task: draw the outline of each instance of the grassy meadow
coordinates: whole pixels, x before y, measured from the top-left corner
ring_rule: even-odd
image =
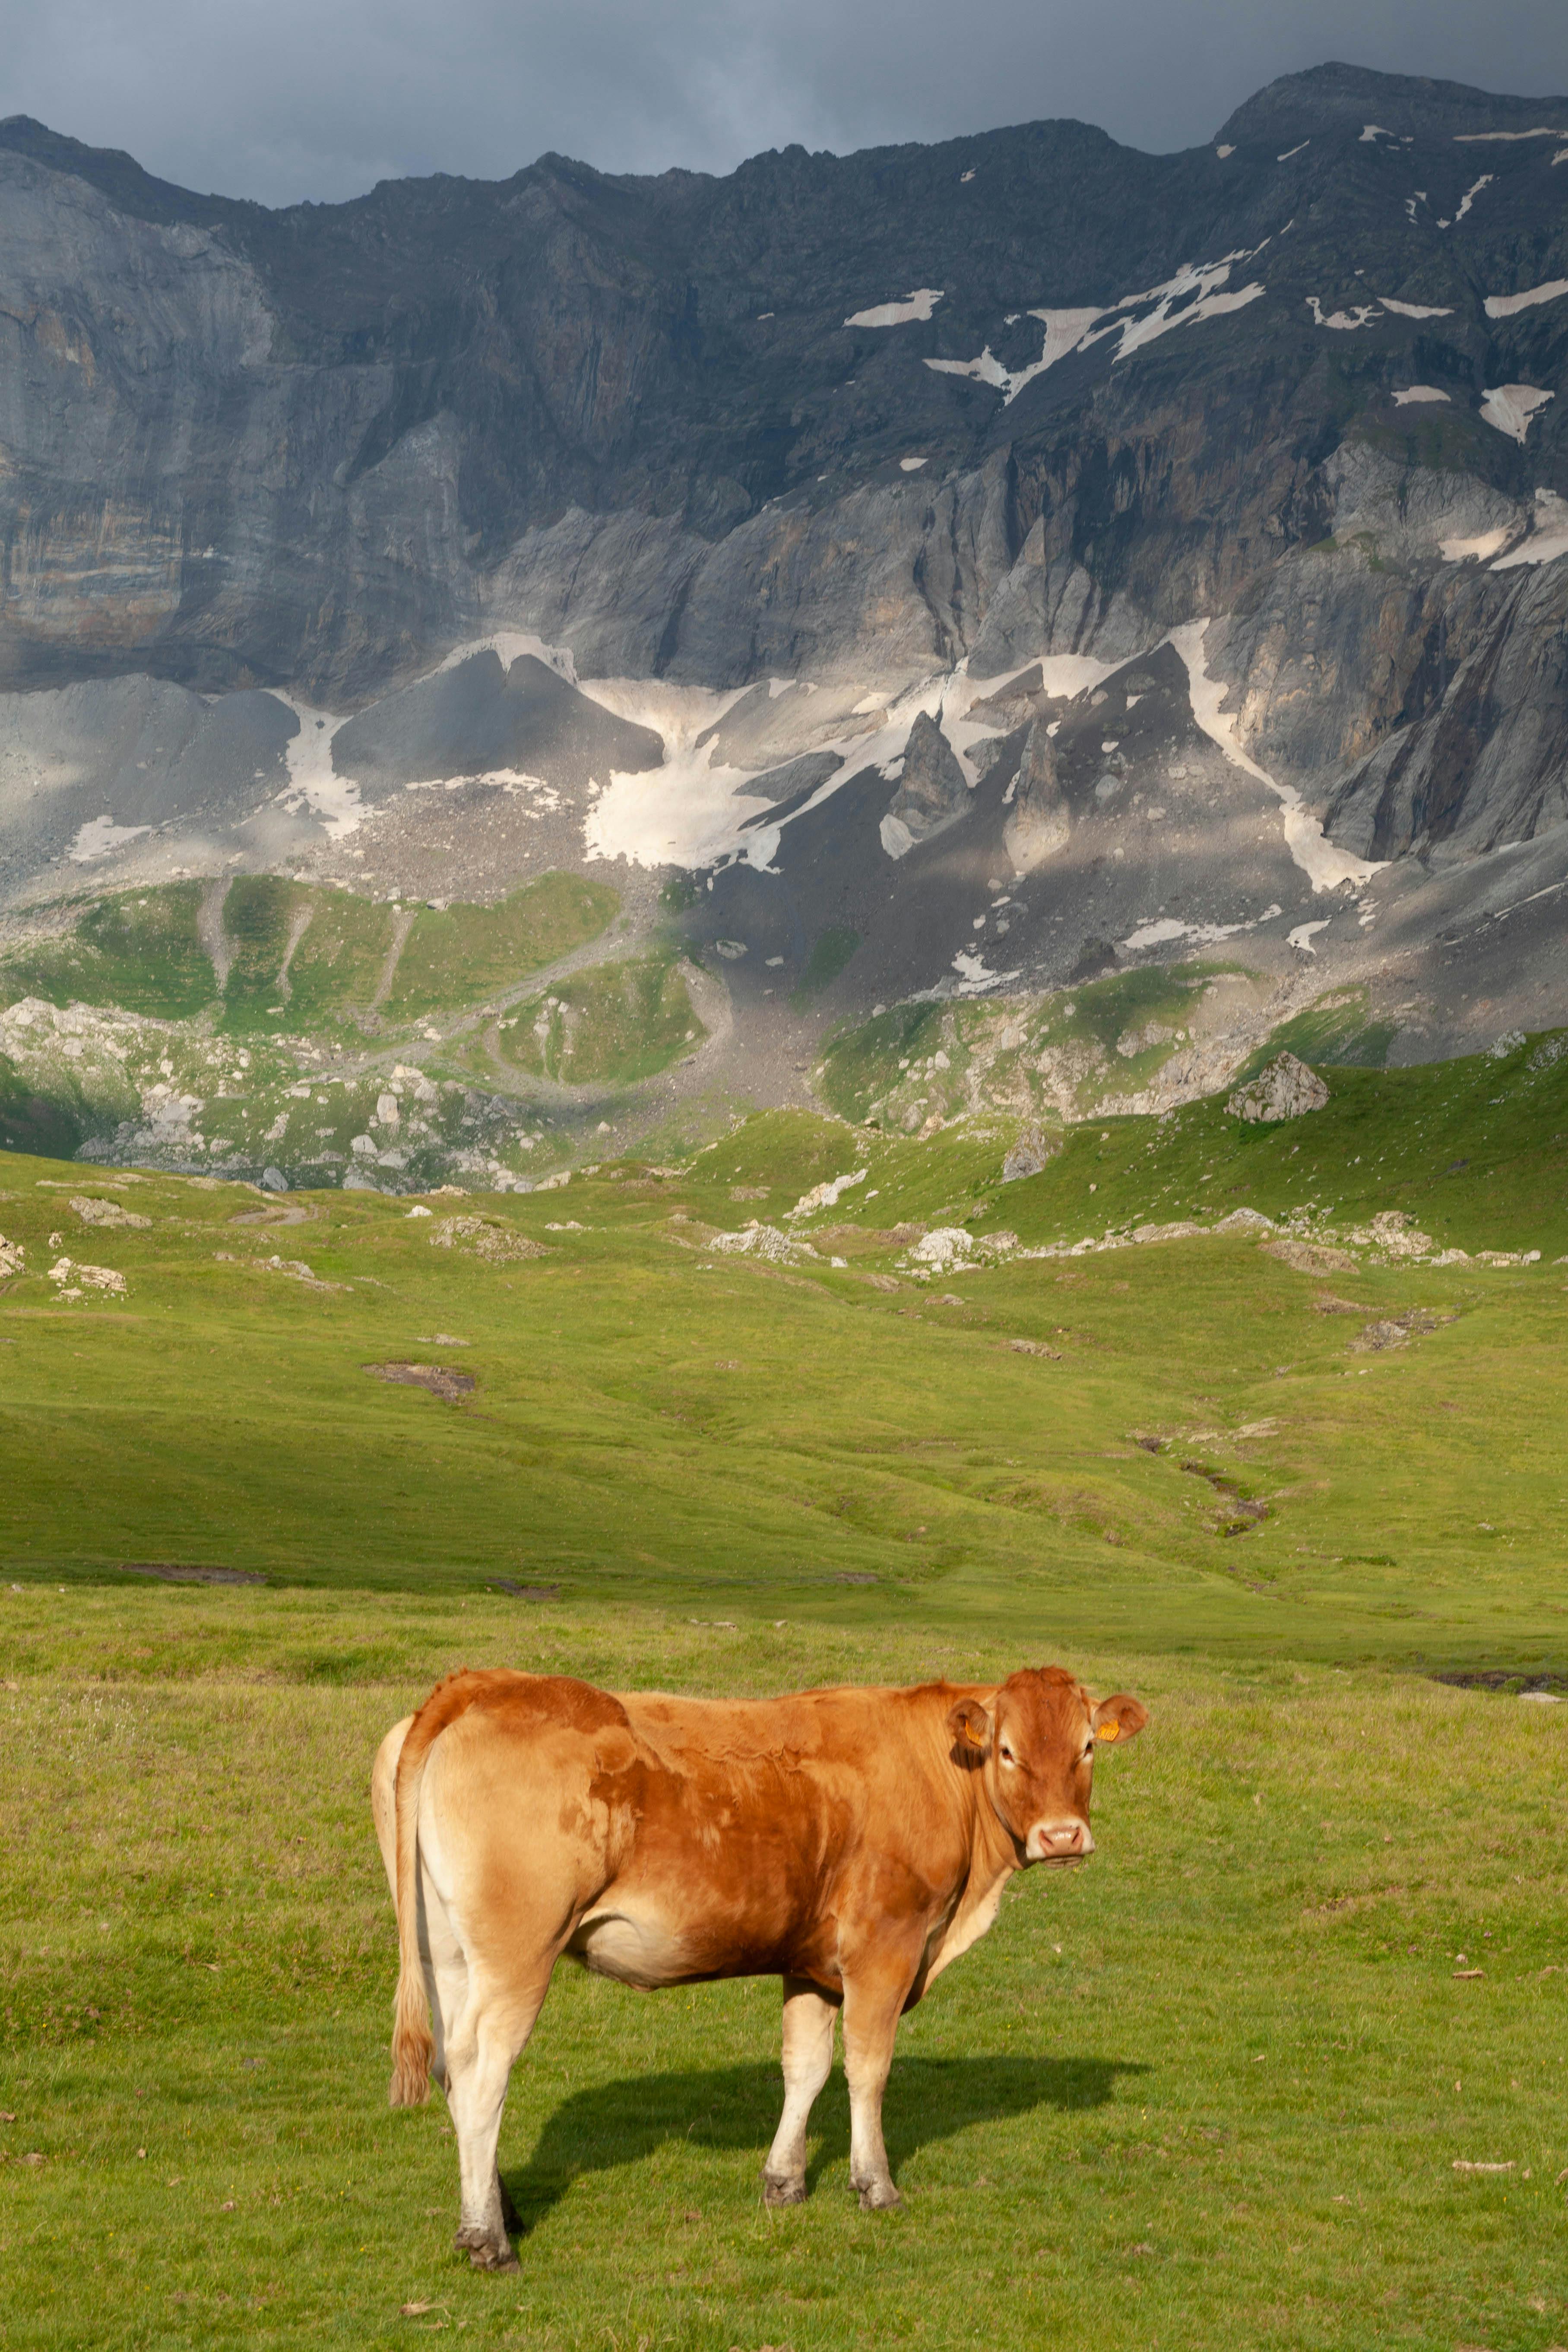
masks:
[[[1563,1525],[1568,1061],[1513,1058],[1408,1072],[1337,1069],[1329,1109],[1279,1129],[1243,1129],[1216,1107],[1076,1130],[1038,1177],[1002,1185],[1003,1133],[974,1123],[914,1144],[795,1116],[752,1119],[676,1173],[623,1162],[531,1196],[260,1195],[243,1186],[0,1159],[0,2345],[378,2344],[449,2329],[499,2346],[641,2352],[1071,2341],[1110,2330],[1160,2347],[1405,2346],[1536,2352],[1568,2344],[1564,1706],[1516,1695],[1568,1685]],[[412,2115],[384,2105],[395,1937],[365,1793],[379,1734],[453,1664],[500,1662],[701,1692],[994,1673],[1051,1657],[1148,1701],[1149,1732],[1101,1765],[1089,1867],[1016,1881],[997,1926],[903,2026],[886,2111],[901,2214],[861,2216],[849,2189],[842,2075],[817,2104],[808,2203],[766,2213],[759,2168],[777,2116],[777,1988],[765,1982],[644,1996],[563,1972],[513,2084],[500,2163],[524,2225],[518,2275],[482,2278],[454,2254],[456,2161],[440,2100]],[[991,1255],[921,1277],[907,1253],[922,1225],[1043,1244],[1245,1205],[1340,1234],[1345,1264],[1300,1269],[1242,1232],[1059,1258]],[[778,1263],[719,1246],[753,1218],[778,1226],[808,1185],[867,1167],[837,1205],[796,1223],[818,1255]],[[1392,1206],[1466,1260],[1404,1265],[1343,1236]],[[60,1255],[119,1273],[125,1289],[66,1300],[47,1271]],[[473,1381],[451,1402],[378,1372],[436,1364]],[[85,1222],[84,1196],[147,1222]],[[260,1581],[169,1582],[195,1568]]]

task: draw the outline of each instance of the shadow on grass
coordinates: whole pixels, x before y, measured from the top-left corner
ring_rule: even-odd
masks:
[[[784,2092],[777,2063],[636,2076],[571,2095],[546,2120],[528,2164],[504,2176],[523,2233],[537,2226],[581,2176],[639,2162],[672,2140],[720,2150],[755,2149],[759,2167],[777,2125]],[[921,2148],[973,2126],[1027,2115],[1044,2106],[1079,2113],[1108,2105],[1119,2078],[1149,2073],[1144,2063],[1089,2057],[1035,2058],[999,2056],[948,2059],[911,2058],[895,2061],[884,2104],[884,2130],[893,2170]],[[806,2176],[813,2189],[826,2167],[848,2156],[848,2098],[841,2071],[837,2069],[812,2112],[812,2137],[816,2145]]]

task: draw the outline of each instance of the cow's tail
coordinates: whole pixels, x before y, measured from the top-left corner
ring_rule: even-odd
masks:
[[[395,1781],[395,1896],[400,1966],[395,1995],[389,2101],[393,2106],[415,2106],[428,2100],[434,2044],[418,1929],[418,1822],[421,1787],[429,1752],[440,1732],[473,1702],[479,1678],[463,1671],[445,1677],[420,1709],[410,1727],[398,1759]]]

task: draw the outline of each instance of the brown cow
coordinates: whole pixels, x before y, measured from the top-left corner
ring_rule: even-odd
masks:
[[[702,1701],[654,1694],[607,1694],[568,1677],[497,1671],[452,1674],[384,1739],[374,1765],[372,1809],[397,1910],[401,1961],[395,2004],[392,2104],[423,2103],[432,2071],[445,2090],[458,2144],[462,2221],[456,2242],[479,2269],[514,2266],[495,2154],[510,2073],[538,2017],[555,1962],[563,1956],[641,1989],[763,1973],[783,1978],[784,2110],[763,2173],[770,2205],[804,2199],[808,2113],[829,2072],[839,2009],[851,2108],[851,2179],[867,2210],[899,2203],[884,2146],[880,2111],[899,2016],[994,1921],[1005,1880],[1029,1863],[1071,1865],[1094,1850],[1088,1821],[1095,1744],[1135,1736],[1148,1717],[1135,1697],[1094,1700],[1073,1675],[1058,1667],[1018,1671],[999,1685],[821,1689],[763,1701]]]

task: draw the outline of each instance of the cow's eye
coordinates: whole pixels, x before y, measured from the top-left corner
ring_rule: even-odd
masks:
[[[1086,1746],[1081,1760],[1091,1760],[1095,1752],[1095,1744],[1091,1738]]]
[[[1004,1764],[1010,1767],[1015,1766],[1016,1761],[1016,1756],[1008,1746],[1003,1744],[1000,1749],[1001,1759]]]

